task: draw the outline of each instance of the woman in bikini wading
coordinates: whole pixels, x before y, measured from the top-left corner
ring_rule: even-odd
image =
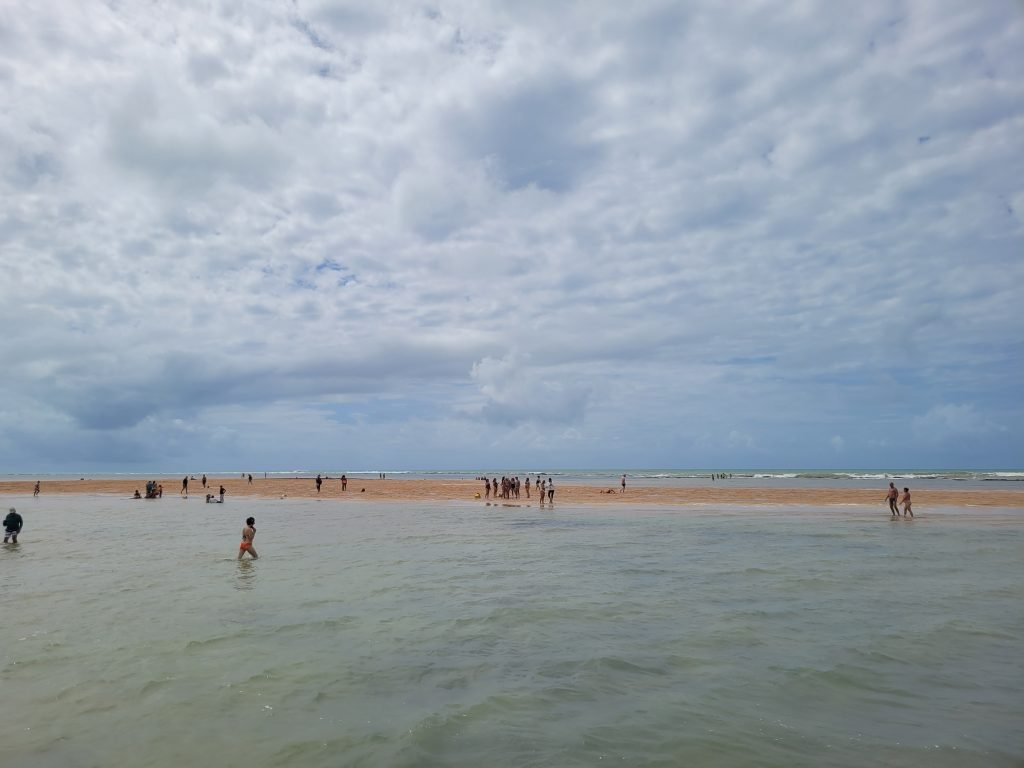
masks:
[[[254,559],[259,557],[253,546],[253,542],[255,535],[255,520],[253,516],[246,519],[246,524],[243,528],[241,534],[242,538],[237,559],[241,559],[247,553]]]

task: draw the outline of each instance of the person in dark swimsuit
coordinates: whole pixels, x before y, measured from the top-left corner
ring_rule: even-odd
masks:
[[[899,517],[899,511],[898,504],[899,492],[892,482],[890,482],[886,497],[892,517],[894,518]]]

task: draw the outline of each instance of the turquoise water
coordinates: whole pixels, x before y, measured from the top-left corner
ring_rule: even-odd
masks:
[[[148,503],[100,497],[17,499],[27,524],[19,547],[0,548],[0,676],[4,707],[0,762],[3,766],[589,766],[611,764],[638,766],[1019,766],[1024,758],[1024,518],[1018,510],[928,512],[917,521],[892,523],[875,509],[834,508],[824,512],[709,507],[624,509],[507,507],[282,500],[209,505],[176,497]],[[235,561],[238,531],[246,514],[257,516],[259,561]]]

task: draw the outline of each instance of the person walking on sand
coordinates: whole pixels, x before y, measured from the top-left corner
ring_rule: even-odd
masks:
[[[4,536],[3,543],[7,544],[11,538],[11,543],[17,544],[18,536],[23,526],[23,518],[12,506],[9,511],[3,522],[4,530]]]
[[[894,483],[890,482],[886,497],[893,520],[894,519],[899,517],[898,499],[899,495],[898,489],[894,485]]]
[[[40,481],[36,481],[34,488],[33,495],[34,497],[38,497],[40,493]]]
[[[203,474],[201,479],[201,483],[204,490],[207,486],[207,476]]]
[[[188,495],[188,480],[189,480],[188,476],[184,476],[182,483],[182,487],[179,495],[184,495],[187,499]]]
[[[251,474],[248,474],[248,484],[251,485],[253,484],[253,478]]]
[[[620,493],[624,493],[626,489],[626,476],[627,475],[623,474],[621,480],[621,489]]]
[[[553,499],[555,491],[553,479],[549,477],[547,481],[547,490],[548,500],[549,504],[553,505]]]
[[[253,516],[246,519],[246,523],[241,532],[241,541],[237,559],[241,560],[247,552],[253,559],[258,559],[258,555],[253,546],[253,541],[256,533],[255,528],[255,520]]]
[[[907,518],[908,514],[912,520],[914,516],[911,505],[911,495],[908,487],[904,487],[904,492],[901,501],[903,508],[903,517]]]
[[[320,474],[318,474],[315,481],[318,495],[320,493],[322,482],[322,478]]]

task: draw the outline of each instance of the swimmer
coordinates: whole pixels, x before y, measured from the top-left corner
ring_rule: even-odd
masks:
[[[258,554],[252,545],[255,535],[255,520],[253,516],[246,519],[246,524],[243,528],[241,534],[241,541],[238,555],[238,559],[241,560],[246,552],[254,559],[258,559]]]
[[[21,515],[17,513],[15,508],[9,508],[9,513],[4,519],[3,523],[4,529],[4,536],[3,543],[7,544],[10,538],[11,543],[17,544],[18,536],[23,526],[23,519]]]

